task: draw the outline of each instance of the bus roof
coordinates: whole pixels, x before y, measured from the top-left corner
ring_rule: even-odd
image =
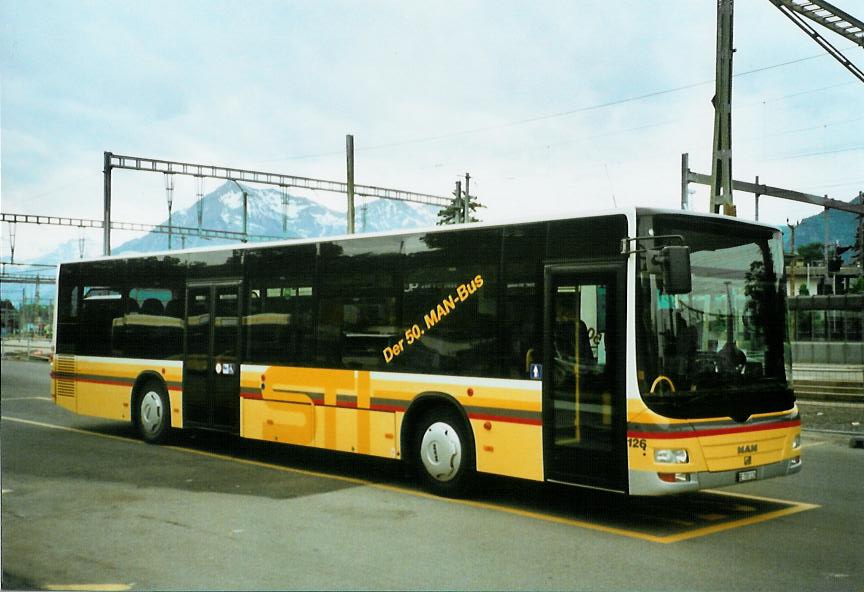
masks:
[[[740,224],[777,230],[776,226],[717,214],[669,209],[641,207],[627,207],[623,208],[579,212],[558,216],[523,217],[493,221],[453,225],[440,225],[364,233],[346,234],[300,238],[288,238],[280,240],[245,243],[233,243],[199,247],[129,254],[122,254],[61,261],[59,265],[70,265],[79,263],[143,258],[192,253],[202,253],[229,250],[242,250],[360,239],[369,238],[398,236],[424,233],[455,232],[472,229],[491,228],[526,224],[622,215],[633,221],[637,217],[661,214],[691,216],[695,218],[723,219]]]

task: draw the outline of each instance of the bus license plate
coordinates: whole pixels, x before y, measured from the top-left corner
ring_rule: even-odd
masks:
[[[758,479],[757,478],[757,472],[754,468],[753,470],[740,471],[737,475],[737,482],[744,482]]]

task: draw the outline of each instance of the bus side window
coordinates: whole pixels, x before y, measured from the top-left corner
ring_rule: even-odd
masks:
[[[147,286],[139,287],[135,286],[129,289],[126,295],[125,313],[117,333],[123,333],[117,337],[122,340],[122,350],[126,356],[154,359],[179,359],[182,355],[184,326],[182,318],[182,302],[179,292],[168,288]]]
[[[314,310],[312,286],[300,285],[280,285],[275,286],[251,288],[248,294],[248,314],[242,319],[246,330],[246,359],[251,362],[287,365],[304,365],[311,359],[314,346]]]
[[[122,320],[122,298],[119,291],[113,287],[99,286],[85,286],[83,292],[83,298],[80,315],[79,340],[81,347],[81,353],[87,355],[104,356],[121,355],[122,341],[115,329],[118,321]]]
[[[368,370],[390,368],[382,353],[384,348],[398,340],[400,332],[404,332],[398,321],[399,308],[397,299],[402,287],[401,268],[401,241],[395,238],[383,237],[360,242],[342,241],[322,244],[318,270],[319,274],[317,363],[329,367]]]
[[[61,267],[60,276],[60,282],[61,286],[58,297],[57,340],[57,353],[64,354],[72,354],[77,353],[76,348],[78,329],[80,298],[81,293],[80,286],[76,284],[75,271],[65,267]]]
[[[502,261],[507,261],[502,270],[502,315],[499,342],[502,366],[502,377],[524,379],[529,378],[538,379],[542,377],[543,351],[543,262],[546,257],[547,223],[528,224],[503,229]],[[532,376],[532,364],[536,366]]]
[[[542,364],[542,335],[538,330],[538,326],[543,327],[538,316],[536,301],[538,296],[536,282],[508,282],[505,288],[502,355],[504,366],[504,376],[510,378],[528,378],[532,364]]]

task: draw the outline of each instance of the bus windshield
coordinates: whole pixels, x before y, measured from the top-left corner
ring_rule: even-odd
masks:
[[[646,404],[656,412],[675,418],[729,417],[742,422],[752,415],[792,408],[794,400],[787,381],[788,343],[786,336],[782,249],[778,232],[723,220],[701,223],[697,230],[683,216],[667,215],[641,219],[639,236],[681,235],[691,252],[692,288],[691,293],[670,295],[664,293],[656,275],[648,272],[644,255],[640,255],[637,289],[637,364],[641,394]]]

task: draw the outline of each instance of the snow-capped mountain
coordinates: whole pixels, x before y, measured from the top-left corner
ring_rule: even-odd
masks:
[[[248,219],[247,226],[249,235],[292,238],[322,237],[346,233],[345,214],[330,209],[308,198],[289,195],[287,209],[282,205],[282,193],[276,188],[260,188],[242,185],[247,194]],[[437,207],[393,200],[374,200],[365,205],[357,198],[355,208],[355,230],[359,233],[412,228],[435,225],[437,217]],[[235,182],[227,182],[202,198],[202,228],[242,232],[243,208],[242,191]],[[168,249],[168,235],[151,232],[140,238],[129,241],[112,249],[112,254],[160,251]],[[172,214],[172,226],[198,228],[198,204]],[[189,235],[185,240],[185,247],[208,246],[236,242],[225,239],[205,239]],[[180,248],[184,241],[176,234],[172,239],[172,248]],[[167,219],[160,224],[167,225]],[[287,218],[282,216],[287,210]]]
[[[79,239],[71,239],[58,244],[54,249],[38,257],[29,259],[23,262],[36,264],[55,265],[60,262],[64,262],[77,260],[81,258],[88,258],[97,257],[102,254],[101,236],[99,240],[89,237],[83,243],[83,257],[81,251],[82,245]],[[25,267],[28,273],[34,270]]]

